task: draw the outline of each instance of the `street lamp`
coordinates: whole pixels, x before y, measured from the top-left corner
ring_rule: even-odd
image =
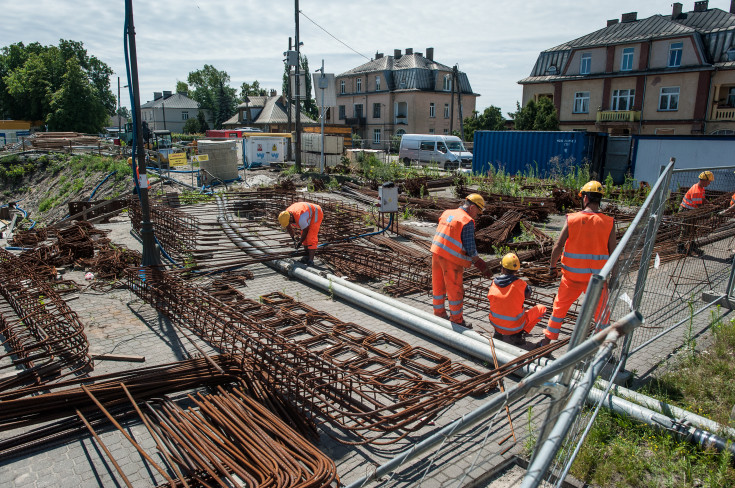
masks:
[[[118,84],[118,95],[117,99],[118,103],[118,111],[117,109],[118,117],[118,138],[120,138],[121,128],[121,92],[120,77],[117,78]],[[130,86],[128,85],[124,85],[123,88],[127,88]]]

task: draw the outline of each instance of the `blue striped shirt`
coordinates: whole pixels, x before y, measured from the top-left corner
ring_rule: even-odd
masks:
[[[471,258],[478,254],[477,250],[474,236],[475,230],[474,222],[470,222],[464,226],[461,233],[461,238],[462,244],[467,255]]]

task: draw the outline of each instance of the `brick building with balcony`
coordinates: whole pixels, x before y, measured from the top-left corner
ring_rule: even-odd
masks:
[[[671,14],[638,19],[635,12],[623,14],[621,20],[609,20],[605,28],[541,52],[530,76],[518,82],[523,85],[523,104],[544,97],[552,99],[559,115],[561,130],[603,131],[613,135],[648,134],[696,135],[709,134],[735,134],[735,0],[731,0],[730,12],[715,8],[709,9],[707,0],[694,2],[694,11],[683,12],[682,3],[674,3]]]
[[[401,50],[395,50],[393,56],[386,56],[377,52],[374,60],[336,76],[337,105],[327,112],[326,123],[348,125],[372,148],[386,148],[392,136],[408,133],[449,134],[451,129],[459,131],[461,118],[470,117],[475,109],[477,94],[473,92],[466,74],[458,70],[453,74],[453,68],[434,61],[434,48],[426,48],[426,56],[409,48],[403,54]]]

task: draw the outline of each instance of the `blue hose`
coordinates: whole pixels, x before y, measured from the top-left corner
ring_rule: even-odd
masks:
[[[345,242],[356,239],[375,235],[380,234],[385,232],[389,229],[392,224],[393,220],[393,213],[390,213],[390,217],[389,222],[386,227],[381,230],[375,232],[363,234],[361,235],[349,237],[342,239],[334,241],[323,243],[317,246],[317,248],[325,247],[325,246],[338,243]]]
[[[109,178],[117,173],[117,171],[113,171],[108,175],[96,186],[87,201],[91,201],[94,196],[101,185],[105,183]]]

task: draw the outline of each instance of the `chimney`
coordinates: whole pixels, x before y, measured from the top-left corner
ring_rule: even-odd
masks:
[[[384,54],[382,53],[376,52],[375,57],[376,61],[378,59],[380,59],[384,57]],[[732,0],[734,1],[735,1],[735,0]]]
[[[407,55],[412,55],[413,53],[413,48],[406,48],[405,53]]]
[[[170,91],[163,91],[163,97],[164,99],[169,98],[172,94],[172,92]]]
[[[683,5],[678,2],[674,2],[673,5],[672,16],[672,20],[675,20],[679,18],[682,12]]]
[[[401,58],[402,54],[400,49],[394,49],[394,58],[397,59]]]
[[[637,12],[629,12],[631,13],[626,13],[622,14],[621,21],[623,23],[633,22],[637,20]]]
[[[703,12],[707,10],[708,8],[708,0],[702,0],[698,1],[695,1],[694,6],[694,12]]]
[[[270,91],[270,95],[271,97],[275,97],[277,95],[277,91],[275,89],[271,89]]]
[[[154,101],[159,99],[162,98],[162,93],[160,92],[154,92]]]
[[[729,13],[734,14],[735,14],[735,0],[731,0],[731,3]]]
[[[427,48],[426,49],[426,58],[432,61],[434,60],[434,49],[433,47],[429,47]],[[731,0],[734,2],[735,2],[735,0]]]
[[[607,21],[607,27],[617,24],[619,23],[618,19],[611,19]]]

